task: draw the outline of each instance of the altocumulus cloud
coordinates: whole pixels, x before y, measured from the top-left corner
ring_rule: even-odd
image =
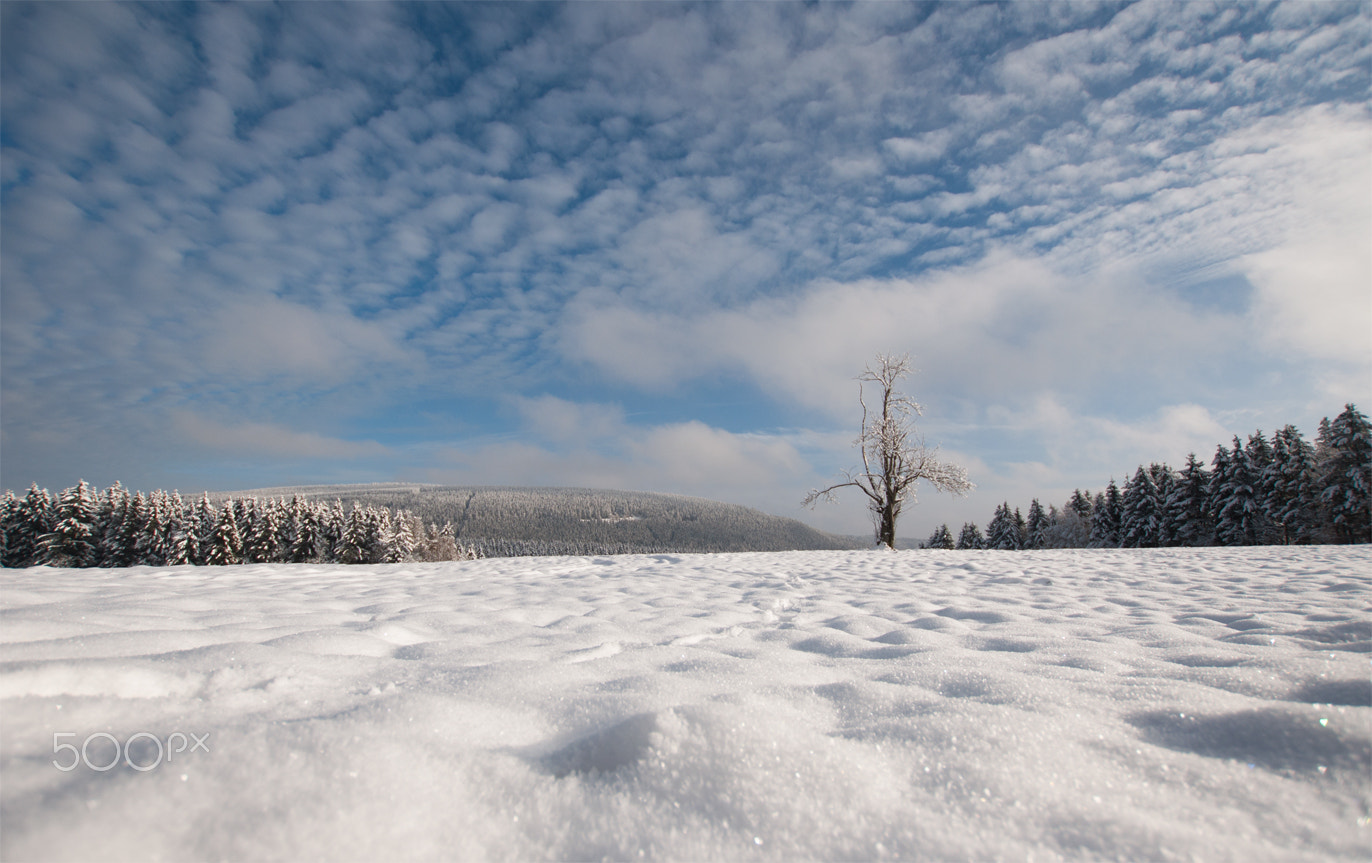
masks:
[[[965,504],[929,500],[908,518],[911,534],[1036,494],[1050,501],[1154,459],[1179,460],[1235,434],[1296,421],[1309,434],[1320,416],[1369,398],[1372,315],[1369,12],[1366,4],[503,4],[14,4],[3,14],[0,267],[3,485],[92,483],[223,488],[303,481],[392,479],[613,485],[720,496],[792,515],[803,491],[850,464],[856,374],[876,349],[914,352],[928,437],[972,468],[981,491]],[[858,503],[809,517],[824,527],[864,530]]]

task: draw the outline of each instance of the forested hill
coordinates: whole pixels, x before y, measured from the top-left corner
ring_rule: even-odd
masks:
[[[295,494],[307,499],[386,508],[392,511],[406,510],[431,524],[452,523],[458,542],[489,556],[690,552],[770,551],[855,548],[854,540],[817,531],[794,519],[773,516],[748,507],[679,495],[587,489],[374,484],[274,488],[225,493],[223,497],[289,498]]]

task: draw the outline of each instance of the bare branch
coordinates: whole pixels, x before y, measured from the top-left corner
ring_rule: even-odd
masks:
[[[861,474],[855,475],[845,472],[846,481],[821,489],[813,489],[805,497],[801,504],[811,509],[821,499],[827,502],[833,502],[833,493],[838,489],[848,487],[856,487],[874,501],[879,500],[874,486],[869,487],[871,478]]]

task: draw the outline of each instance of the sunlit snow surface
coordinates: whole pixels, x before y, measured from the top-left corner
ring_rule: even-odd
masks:
[[[0,619],[0,857],[6,860],[795,859],[1368,859],[1372,756],[1372,549],[1319,546],[1301,549],[1002,552],[842,552],[502,559],[447,564],[3,571]],[[131,767],[57,769],[79,759],[53,743],[87,743],[86,758],[97,767],[113,761],[109,741],[138,740]],[[175,732],[210,736],[191,752]],[[160,762],[152,739],[183,750]]]

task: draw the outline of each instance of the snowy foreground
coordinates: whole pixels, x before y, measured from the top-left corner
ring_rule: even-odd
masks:
[[[1366,860],[1372,852],[1372,548],[1317,547],[1130,551],[978,552],[817,552],[597,558],[530,558],[387,566],[262,566],[2,571],[0,581],[0,858],[200,860],[882,859]]]

